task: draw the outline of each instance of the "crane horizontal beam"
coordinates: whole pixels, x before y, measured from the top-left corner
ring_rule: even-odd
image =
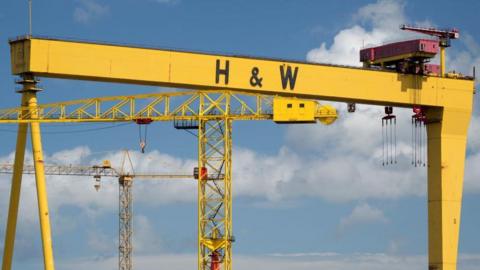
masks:
[[[441,29],[430,27],[418,27],[420,26],[405,25],[405,24],[400,26],[400,29],[405,30],[416,32],[424,34],[438,37],[443,38],[457,39],[460,38],[460,34],[458,30],[459,29],[452,28],[454,29]]]
[[[87,99],[40,105],[34,110],[29,111],[24,107],[0,110],[0,123],[37,122],[57,123],[74,122],[120,122],[135,121],[146,119],[153,121],[180,121],[185,120],[196,121],[199,117],[212,120],[227,116],[233,120],[265,120],[274,119],[273,104],[274,97],[265,95],[231,91],[220,91],[197,91],[162,93],[147,94],[128,96],[119,96]],[[337,115],[335,110],[331,106],[314,103],[312,118],[318,119],[325,122],[336,119]],[[31,118],[32,113],[39,116],[35,119]],[[299,101],[299,99],[289,99],[285,100]]]
[[[177,173],[141,173],[123,174],[114,168],[112,167],[97,166],[95,165],[91,166],[65,165],[45,165],[45,174],[48,175],[77,176],[85,176],[116,177],[127,176],[136,179],[134,180],[145,179],[194,179],[193,174]],[[0,174],[12,174],[14,170],[14,165],[9,163],[0,164]],[[23,170],[23,174],[35,174],[35,169],[33,165],[24,165]]]
[[[471,111],[474,82],[470,79],[457,79],[415,75],[360,68],[271,59],[246,57],[231,55],[220,55],[183,51],[61,40],[55,39],[25,37],[11,41],[12,73],[17,75],[32,74],[36,76],[58,78],[178,87],[197,89],[220,89],[239,90],[266,94],[325,100],[399,106],[421,105],[435,107],[447,107],[451,109]]]
[[[45,165],[45,175],[54,175],[77,176],[91,176],[114,177],[118,177],[118,172],[114,169],[110,167],[92,166],[81,166],[59,165]],[[0,164],[0,174],[9,174],[13,173],[14,168],[14,164],[5,163],[7,164]],[[35,174],[35,169],[33,165],[23,165],[23,174]]]

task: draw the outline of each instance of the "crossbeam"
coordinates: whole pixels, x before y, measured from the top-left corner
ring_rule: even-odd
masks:
[[[368,69],[272,59],[213,54],[97,43],[26,37],[11,41],[12,73],[18,75],[29,73],[42,77],[62,78],[83,80],[113,82],[199,89],[225,89],[247,91],[259,93],[325,100],[401,106],[418,105],[464,109],[473,94],[474,85],[473,80],[414,75]]]
[[[93,166],[81,166],[59,165],[51,165],[45,164],[45,174],[48,175],[71,176],[88,176],[113,177],[117,178],[121,176],[135,178],[135,180],[167,179],[188,179],[193,178],[191,174],[178,173],[160,174],[137,173],[127,174],[123,174],[113,167]],[[14,170],[14,164],[9,163],[0,164],[0,174],[13,174]],[[26,164],[23,167],[23,174],[34,175],[35,171],[34,165]]]

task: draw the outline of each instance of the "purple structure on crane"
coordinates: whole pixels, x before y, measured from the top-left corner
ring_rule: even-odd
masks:
[[[362,49],[360,52],[360,61],[363,62],[365,67],[378,67],[384,69],[396,70],[400,72],[420,74],[439,74],[439,69],[438,65],[426,64],[432,58],[434,58],[439,51],[439,44],[437,40],[423,39],[418,39],[414,40],[411,40],[387,44],[380,46]]]

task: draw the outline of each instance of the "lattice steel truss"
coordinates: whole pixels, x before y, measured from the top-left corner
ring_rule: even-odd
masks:
[[[239,120],[274,120],[273,103],[275,97],[238,91],[218,90],[192,91],[95,98],[16,108],[0,110],[0,124],[11,123],[24,124],[82,122],[122,122],[147,120],[151,121],[172,121],[175,127],[181,129],[198,129],[198,160],[200,174],[198,188],[198,269],[203,270],[232,270],[232,243],[234,239],[232,233],[231,155],[232,141],[231,135],[232,121]],[[80,168],[76,169],[54,168],[44,168],[52,173],[73,175],[82,174],[118,174],[120,195],[119,270],[130,270],[132,266],[132,197],[131,192],[132,182],[120,172],[98,168]],[[317,103],[315,110],[315,119],[327,124],[329,119],[336,118],[336,112]],[[13,240],[8,243],[8,251],[13,250]],[[179,176],[173,175],[167,178],[176,178]],[[135,174],[135,179],[142,176]]]
[[[61,165],[49,165],[47,164],[44,166],[46,175],[53,175],[76,176],[82,176],[115,177],[119,177],[119,173],[115,169],[111,167],[95,166],[83,166]],[[7,164],[0,164],[0,174],[12,174],[14,170],[14,164]],[[23,174],[35,174],[35,168],[33,165],[25,164],[23,167]]]
[[[132,239],[133,229],[132,225],[133,215],[133,208],[132,206],[133,202],[132,193],[131,191],[133,182],[133,178],[129,176],[123,176],[119,178],[119,270],[132,270],[132,254],[133,248]]]
[[[199,147],[199,168],[206,168],[206,174],[202,174],[202,169],[200,171],[198,190],[198,211],[199,215],[198,222],[199,238],[198,242],[199,246],[198,262],[200,270],[215,269],[231,270],[231,251],[233,238],[232,229],[232,199],[231,176],[231,126],[232,122],[227,116],[222,119],[214,120],[200,120],[198,133]]]
[[[29,122],[54,123],[77,122],[114,122],[131,121],[148,118],[154,121],[193,120],[197,120],[200,113],[199,108],[202,99],[211,104],[204,108],[205,112],[215,109],[222,113],[228,105],[230,116],[238,120],[265,120],[272,119],[272,96],[261,95],[235,91],[187,91],[180,92],[145,94],[126,96],[118,96],[95,98],[38,105],[29,111],[24,107],[20,107],[0,110],[0,123],[18,123]],[[214,118],[218,117],[217,113],[212,114],[204,113],[204,118]],[[333,116],[328,114],[322,115],[319,110],[319,118]],[[38,115],[34,121],[32,118],[32,113]]]

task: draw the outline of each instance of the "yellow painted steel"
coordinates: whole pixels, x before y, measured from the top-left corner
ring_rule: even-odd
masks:
[[[31,133],[31,140],[34,162],[36,183],[38,207],[40,225],[44,259],[44,270],[55,270],[54,263],[50,223],[50,216],[48,206],[48,199],[46,187],[43,153],[42,147],[40,124],[41,123],[35,122],[30,123]],[[28,106],[30,110],[31,118],[34,119],[38,117],[37,113],[34,111],[37,107],[36,91],[26,92],[28,99]]]
[[[269,120],[275,118],[275,114],[285,114],[280,110],[272,110],[273,101],[280,98],[236,91],[220,91],[201,91],[179,92],[147,94],[128,96],[119,96],[79,100],[40,105],[30,110],[36,114],[34,119],[30,113],[25,113],[26,108],[22,107],[0,110],[0,123],[29,123],[33,122],[52,123],[79,122],[124,122],[147,118],[156,121],[197,120],[201,114],[204,119],[212,120],[223,117],[223,112],[228,111],[228,116],[234,120]],[[301,102],[312,104],[313,113],[310,117],[325,124],[331,123],[337,119],[337,114],[335,108],[315,102],[301,99],[281,98],[283,101]],[[200,111],[198,107],[201,99],[211,104]],[[289,118],[291,122],[303,122],[302,119]]]
[[[446,71],[446,48],[442,46],[440,46],[440,69],[441,77],[445,77]]]
[[[429,214],[428,218],[429,234],[429,262],[430,270],[455,270],[456,268],[458,249],[458,241],[459,237],[464,170],[467,135],[471,112],[467,111],[447,110],[432,108],[427,111],[427,117],[434,119],[443,119],[443,121],[434,122],[428,124],[428,172],[429,179],[428,184],[428,204]]]
[[[39,122],[31,122],[30,124],[32,149],[36,180],[37,198],[44,259],[44,270],[54,270],[54,264],[49,214],[43,159],[43,155]],[[7,232],[5,249],[2,266],[3,270],[10,270],[12,263],[15,233],[21,184],[21,177],[23,169],[23,164],[27,130],[26,123],[21,123],[19,127],[17,141],[17,149],[12,186],[12,190],[10,200],[9,219],[7,222]],[[26,115],[28,110],[29,117],[33,120],[38,118],[37,101],[36,93],[40,90],[36,86],[36,81],[31,74],[24,74],[20,82],[23,86],[21,91],[22,95],[22,102],[23,106],[20,111],[20,116]]]
[[[316,119],[315,117],[317,110],[317,105],[315,101],[308,101],[289,98],[275,98],[273,101],[273,121],[277,123],[305,122],[306,123],[315,123]]]
[[[383,58],[372,61],[371,60],[369,64],[381,64],[382,68],[383,66],[390,62],[413,58],[418,57],[432,58],[436,55],[433,53],[413,52],[415,53],[409,53]]]
[[[232,270],[232,243],[234,240],[232,231],[232,196],[231,173],[231,128],[232,120],[229,119],[226,112],[223,119],[211,120],[200,118],[198,133],[199,156],[198,163],[200,170],[198,185],[198,257],[198,270],[206,270],[215,269],[211,266],[217,259],[222,270]],[[202,168],[206,169],[206,174],[203,174]]]
[[[14,162],[10,196],[9,208],[6,231],[5,234],[5,240],[2,265],[2,270],[11,270],[12,262],[13,258],[18,214],[22,178],[22,174],[24,163],[28,125],[27,123],[18,123],[17,142]],[[24,92],[22,95],[22,106],[28,105],[27,100],[27,96]]]
[[[376,70],[268,59],[210,54],[70,41],[35,38],[24,38],[11,41],[12,73],[19,75],[27,73],[47,77],[178,87],[197,89],[216,89],[239,90],[257,93],[290,97],[407,107],[421,106],[428,111],[428,153],[429,265],[430,270],[452,270],[456,269],[466,138],[473,103],[474,83],[471,79],[445,77],[445,53],[441,51],[442,77],[414,75]],[[205,257],[218,242],[203,239],[199,239],[199,246],[204,248],[199,255],[199,265],[205,269]],[[199,212],[206,213],[206,201],[199,201]],[[199,197],[203,191],[201,187],[207,187],[208,181],[199,181]],[[201,160],[202,145],[199,140],[199,165],[206,163]],[[199,232],[205,229],[201,219],[206,217],[199,215]],[[225,242],[224,250],[227,255],[228,245]],[[215,230],[210,230],[210,236],[215,235]],[[222,121],[217,118],[210,121]],[[225,263],[224,267],[232,267]]]
[[[158,85],[199,89],[226,89],[278,95],[310,98],[326,100],[399,106],[418,105],[461,108],[469,104],[473,91],[473,80],[454,80],[445,78],[403,74],[394,72],[379,71],[362,68],[357,68],[245,57],[217,55],[200,53],[111,45],[92,43],[36,38],[17,39],[11,42],[12,66],[12,74],[32,73],[39,76],[151,85]]]

